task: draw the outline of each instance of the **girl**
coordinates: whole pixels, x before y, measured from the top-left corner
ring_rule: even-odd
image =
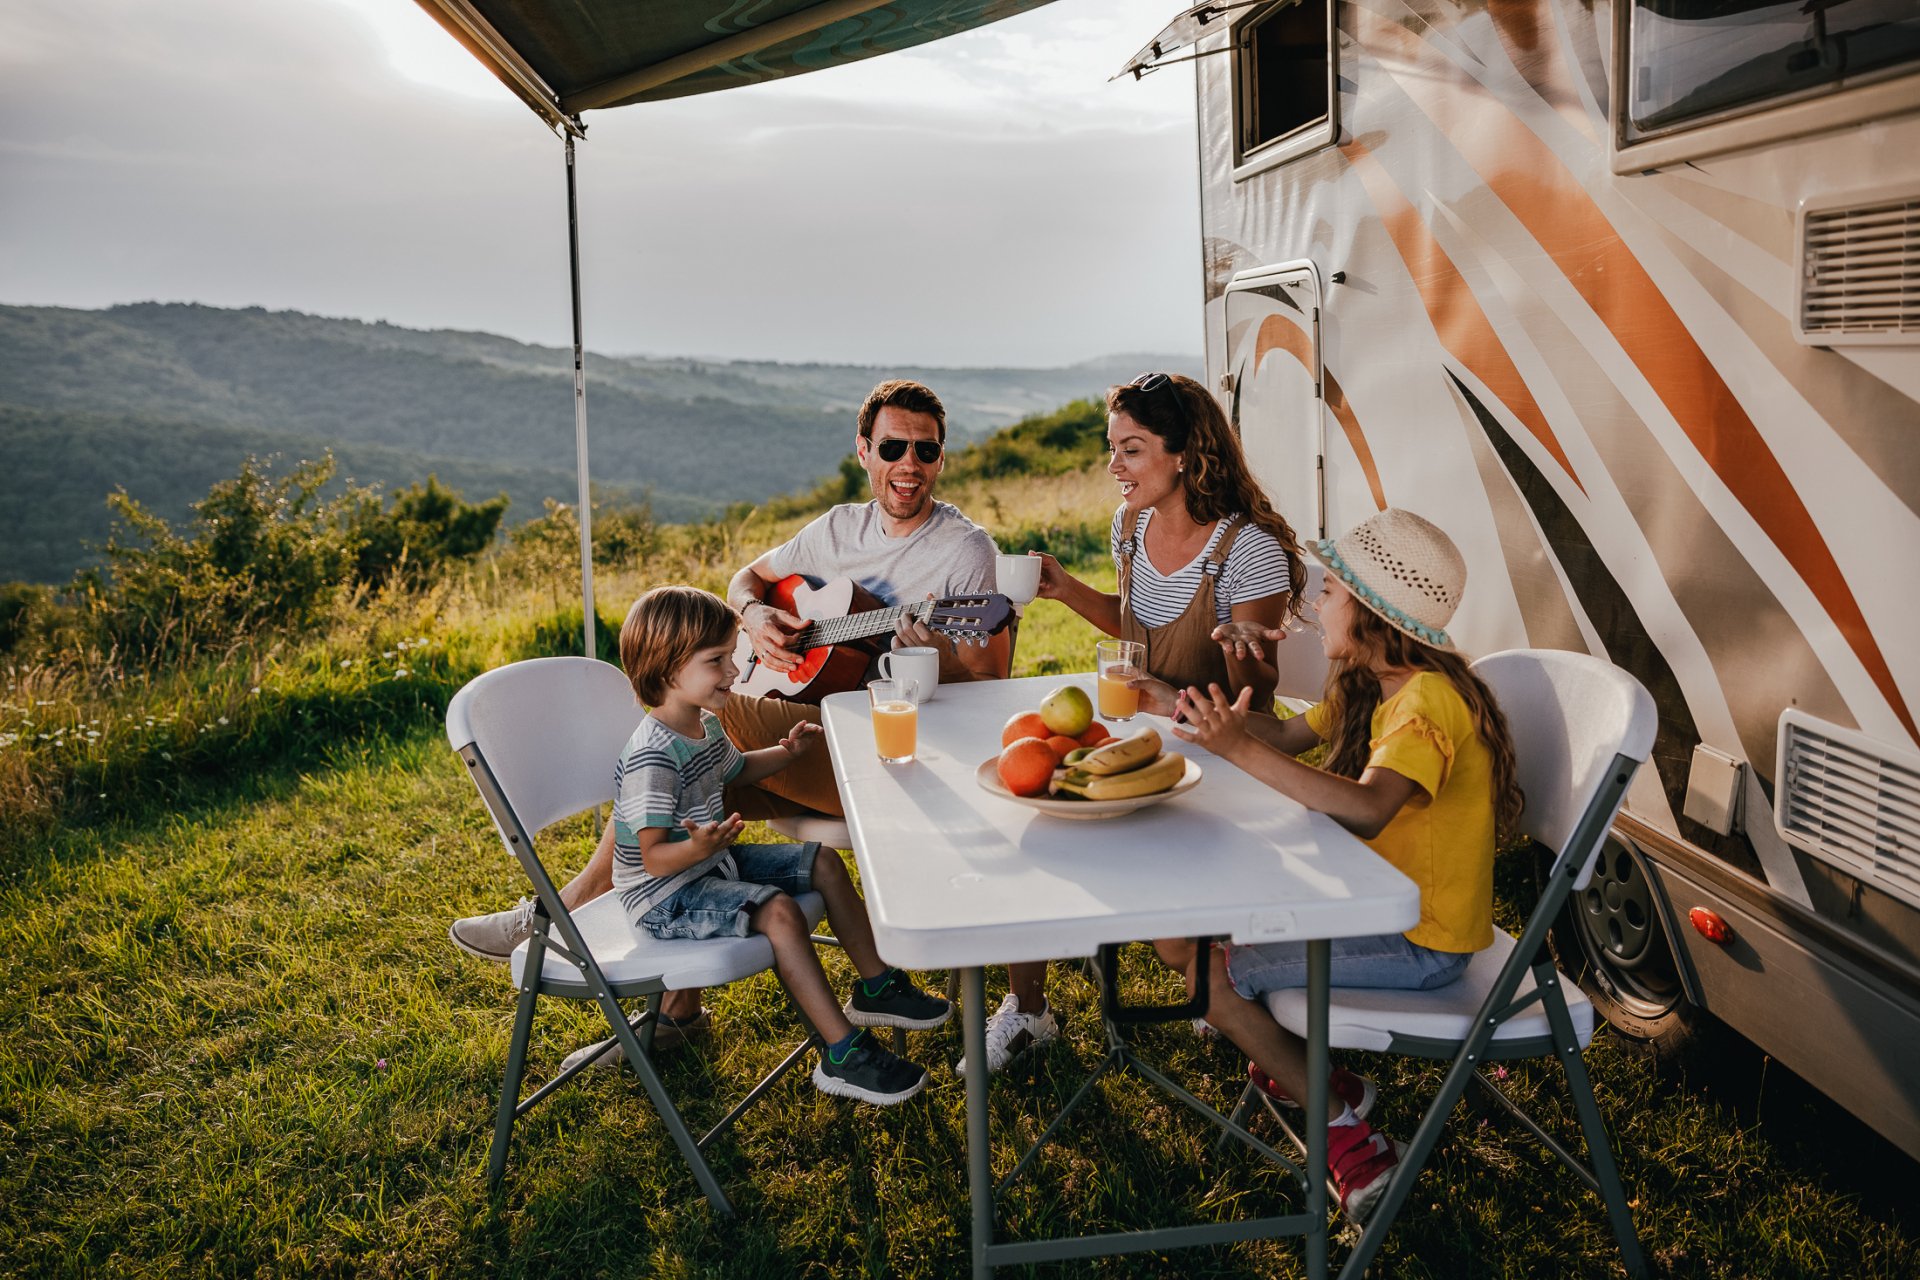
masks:
[[[1180,698],[1186,724],[1173,729],[1304,805],[1330,815],[1420,887],[1420,922],[1405,933],[1331,941],[1331,980],[1336,986],[1430,989],[1458,979],[1474,953],[1492,944],[1492,867],[1497,843],[1513,834],[1523,806],[1507,724],[1491,693],[1452,646],[1446,631],[1465,584],[1465,562],[1446,535],[1420,516],[1389,508],[1337,539],[1310,548],[1329,570],[1320,610],[1323,651],[1333,664],[1324,700],[1301,716],[1283,721],[1249,715],[1249,690],[1230,700],[1220,686],[1187,689]],[[1162,941],[1159,954],[1193,982],[1197,963],[1212,964],[1209,1022],[1248,1054],[1253,1082],[1286,1105],[1307,1095],[1304,1045],[1271,1019],[1262,998],[1270,991],[1306,985],[1306,944],[1226,945],[1199,957],[1190,941]],[[1363,1221],[1389,1183],[1399,1153],[1364,1120],[1376,1095],[1371,1081],[1338,1069],[1331,1076],[1329,1159],[1335,1191],[1348,1216]],[[1222,646],[1283,639],[1282,631],[1232,627],[1221,634]],[[1323,768],[1309,767],[1293,757],[1324,742],[1330,747]]]
[[[1106,634],[1146,644],[1148,679],[1136,680],[1142,712],[1171,716],[1177,687],[1214,685],[1248,691],[1253,707],[1271,709],[1276,669],[1257,651],[1215,643],[1215,628],[1234,622],[1261,633],[1284,626],[1304,566],[1295,534],[1254,481],[1237,438],[1220,407],[1198,382],[1179,375],[1148,373],[1108,393],[1110,472],[1121,490],[1109,537],[1118,575],[1118,593],[1104,593],[1069,574],[1053,556],[1043,554],[1038,596],[1061,601]],[[1009,965],[1010,992],[987,1022],[988,1070],[999,1071],[1015,1054],[1053,1039],[1059,1031],[1045,999],[1045,964]]]

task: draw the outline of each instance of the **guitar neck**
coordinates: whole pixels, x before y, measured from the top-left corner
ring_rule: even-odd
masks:
[[[933,601],[925,601],[910,605],[897,606],[834,618],[814,621],[788,645],[793,651],[803,651],[843,644],[896,630],[900,621],[910,616],[923,622],[931,613]]]

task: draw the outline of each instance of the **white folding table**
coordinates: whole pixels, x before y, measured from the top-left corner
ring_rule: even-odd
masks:
[[[999,751],[1001,726],[1016,712],[1034,709],[1049,689],[1074,682],[1092,694],[1093,676],[1086,674],[941,686],[919,712],[917,754],[910,764],[885,764],[876,757],[866,692],[834,694],[823,702],[823,720],[879,952],[891,965],[962,970],[964,1051],[970,1065],[986,1062],[983,965],[1087,957],[1104,945],[1167,937],[1223,937],[1235,942],[1308,941],[1311,1069],[1305,1213],[1230,1223],[1027,1242],[995,1243],[985,1071],[968,1070],[966,1088],[973,1275],[986,1277],[993,1266],[1294,1234],[1305,1236],[1309,1275],[1326,1275],[1326,1130],[1328,946],[1329,938],[1403,931],[1418,922],[1415,885],[1323,814],[1312,813],[1200,748],[1172,740],[1166,721],[1142,717],[1204,770],[1192,792],[1114,819],[1067,821],[993,795],[977,785],[976,769]],[[1292,1163],[1130,1057],[1128,1064],[1272,1159]],[[1051,1128],[1005,1180],[1016,1177],[1053,1132]],[[1112,1051],[1125,1058],[1124,1041],[1109,1027]]]

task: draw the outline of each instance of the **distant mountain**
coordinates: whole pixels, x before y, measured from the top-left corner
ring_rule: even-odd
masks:
[[[433,473],[474,499],[505,490],[513,500],[509,522],[540,512],[544,498],[574,500],[571,352],[476,332],[416,329],[288,312],[149,303],[93,311],[0,305],[0,577],[58,582],[90,558],[83,544],[105,538],[105,496],[118,485],[169,519],[185,519],[189,505],[250,453],[298,459],[333,447],[344,475],[396,489]],[[876,381],[897,376],[921,379],[943,396],[953,434],[968,440],[1152,368],[1198,373],[1194,358],[1126,355],[1049,369],[847,366],[589,354],[587,376],[592,473],[601,500],[651,500],[661,518],[683,520],[803,487],[832,470],[849,449],[854,409]]]

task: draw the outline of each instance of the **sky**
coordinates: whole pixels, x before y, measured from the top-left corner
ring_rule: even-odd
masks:
[[[579,156],[586,343],[593,351],[828,362],[1048,366],[1119,352],[1198,353],[1202,343],[1193,81],[1186,65],[1110,84],[1108,78],[1182,7],[1179,0],[1064,0],[950,40],[769,85],[589,114]],[[476,329],[555,346],[570,343],[563,146],[545,126],[409,0],[8,0],[0,9],[0,302],[94,308],[145,299],[290,309],[426,328]]]

